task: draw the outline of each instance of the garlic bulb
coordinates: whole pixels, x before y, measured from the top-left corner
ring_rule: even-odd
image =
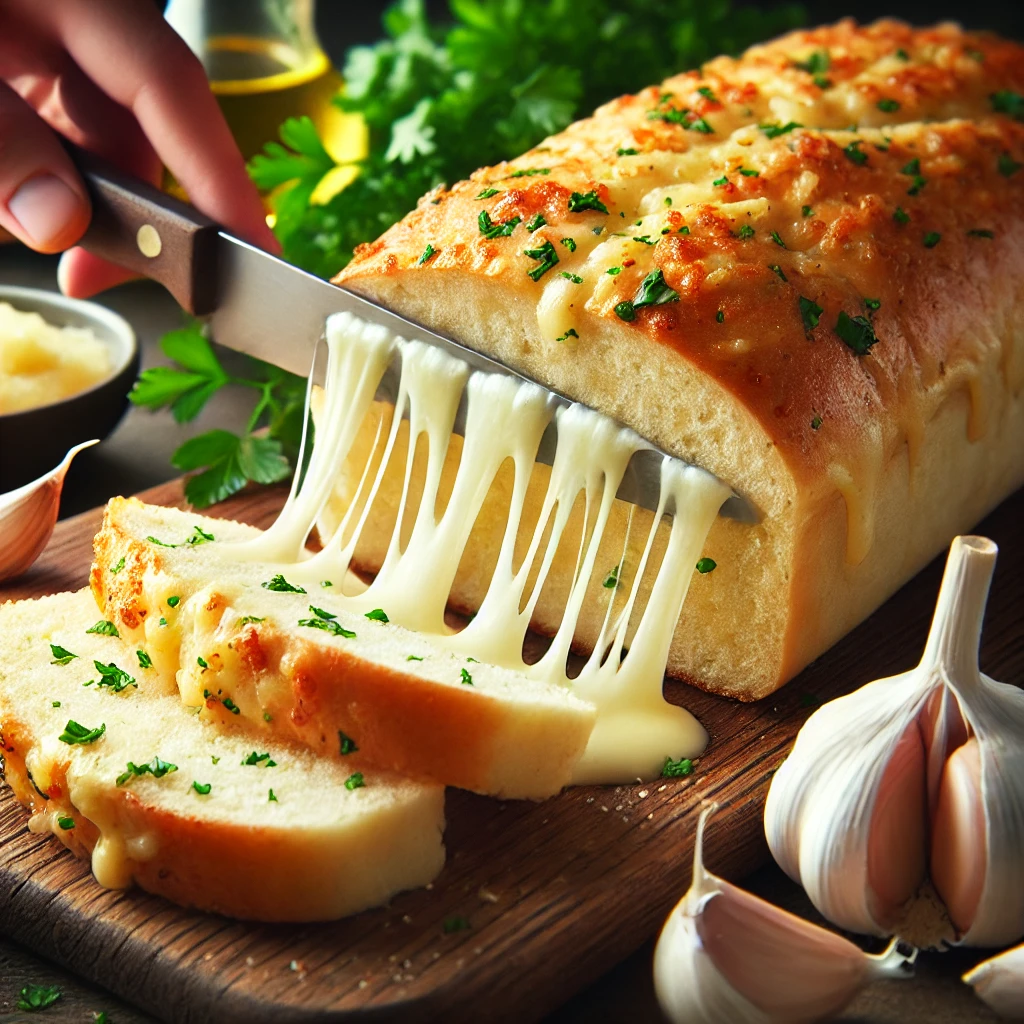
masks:
[[[654,984],[663,1011],[674,1024],[765,1024],[772,1022],[811,1022],[831,1016],[844,1007],[865,983],[876,978],[905,976],[917,952],[905,957],[893,944],[880,956],[867,955],[847,940],[798,918],[718,878],[703,867],[703,832],[714,805],[703,810],[697,827],[692,886],[670,914],[659,937],[654,956]]]
[[[897,934],[919,945],[955,939],[972,946],[1006,945],[1024,934],[1024,756],[1024,691],[989,679],[978,671],[978,651],[984,610],[997,552],[996,544],[982,537],[957,537],[952,544],[924,656],[915,670],[875,682],[819,708],[799,732],[793,751],[774,776],[765,808],[765,834],[776,861],[804,888],[820,913],[846,929],[883,936]],[[922,936],[919,919],[926,904],[929,879],[949,919],[927,927]]]
[[[963,976],[963,981],[974,987],[976,994],[1001,1016],[1010,1019],[1024,1020],[1024,944],[983,962]]]

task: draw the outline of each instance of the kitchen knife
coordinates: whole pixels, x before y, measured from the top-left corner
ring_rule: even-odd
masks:
[[[569,407],[572,400],[492,359],[351,292],[328,283],[238,239],[190,206],[68,144],[68,149],[89,190],[92,206],[92,222],[79,244],[96,255],[151,278],[164,285],[187,311],[208,321],[212,337],[218,343],[276,365],[301,376],[308,376],[328,316],[343,310],[383,326],[399,336],[432,344],[467,363],[472,370],[505,375],[535,384],[548,393],[553,407]],[[651,510],[658,510],[661,464],[668,454],[653,445],[633,454],[616,497]],[[748,500],[734,493],[720,508],[723,516],[756,523],[760,516]],[[552,464],[557,438],[554,416],[537,452],[537,462]],[[393,365],[378,388],[378,397],[393,403],[397,393],[399,370]],[[456,430],[462,431],[464,408],[456,421]]]

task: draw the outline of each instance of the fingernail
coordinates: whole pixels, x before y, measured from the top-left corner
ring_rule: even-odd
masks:
[[[8,202],[8,208],[33,244],[42,247],[48,246],[60,240],[66,232],[69,225],[79,217],[83,202],[82,198],[59,177],[49,174],[41,174],[27,180],[17,190]]]

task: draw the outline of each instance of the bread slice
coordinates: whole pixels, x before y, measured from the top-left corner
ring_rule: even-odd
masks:
[[[115,637],[90,631],[99,617],[88,589],[0,606],[0,728],[6,781],[31,812],[30,830],[53,833],[80,858],[91,857],[94,876],[105,887],[120,888],[133,882],[174,902],[245,919],[272,921],[331,920],[385,902],[393,893],[429,883],[443,867],[443,789],[435,784],[413,781],[367,768],[360,779],[344,761],[317,758],[301,747],[270,736],[265,743],[220,730],[183,706],[177,695],[166,695],[144,655]],[[63,734],[103,729],[92,742],[62,743]],[[126,675],[99,675],[98,665],[114,666]]]
[[[250,538],[259,531],[245,525],[147,505],[133,499],[111,499],[96,544],[90,583],[99,606],[125,637],[146,647],[168,690],[176,684],[186,705],[201,706],[200,719],[260,737],[260,742],[299,741],[321,756],[369,764],[490,795],[542,799],[570,783],[573,767],[584,752],[597,712],[562,686],[536,681],[510,670],[469,661],[437,646],[426,636],[341,609],[328,588],[316,587],[316,593],[273,592],[263,587],[281,568],[233,561],[222,543]],[[316,617],[310,605],[335,614],[335,621],[353,636],[338,636],[299,624]],[[183,542],[204,534],[214,539],[195,545]]]

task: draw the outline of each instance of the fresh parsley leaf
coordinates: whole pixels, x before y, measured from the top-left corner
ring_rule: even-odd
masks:
[[[127,763],[125,771],[116,778],[116,786],[121,787],[132,778],[148,774],[152,775],[155,779],[159,779],[178,770],[178,766],[164,761],[157,755],[152,758],[150,762],[140,765],[130,761]]]
[[[383,623],[388,623],[390,620],[386,613],[381,608],[377,608],[365,613],[365,617],[373,621],[377,621]]]
[[[139,648],[136,652],[140,668],[143,669],[147,669],[152,668],[152,660],[146,651]]]
[[[278,765],[270,756],[268,752],[260,754],[254,750],[241,762],[242,766],[252,766],[268,768]]]
[[[679,300],[679,294],[666,283],[663,275],[663,271],[659,268],[650,272],[644,279],[632,303],[634,310],[645,306],[658,305]]]
[[[692,760],[685,758],[674,760],[667,756],[660,775],[665,778],[676,778],[688,776],[693,773],[694,769]]]
[[[423,657],[414,655],[408,655],[406,659],[408,661],[423,661],[424,659]]]
[[[50,664],[65,666],[72,660],[79,657],[62,646],[51,643],[49,645],[53,659]]]
[[[727,176],[723,175],[712,182],[713,187],[719,187],[728,184],[728,180]]]
[[[1024,95],[1008,90],[1002,90],[990,95],[990,100],[993,111],[1005,114],[1017,120],[1024,121]]]
[[[240,490],[250,481],[265,484],[277,483],[291,473],[291,464],[284,454],[281,442],[269,436],[248,435],[240,437],[226,430],[216,429],[190,439],[177,449],[172,458],[172,464],[178,469],[189,472],[206,467],[203,472],[191,477],[186,484],[186,498],[196,507],[203,508],[221,501]]]
[[[941,233],[932,231],[925,234],[923,238],[923,243],[926,248],[934,248],[941,240]]]
[[[499,194],[501,190],[489,187],[481,191],[475,198],[477,200],[482,200],[487,199]]]
[[[125,558],[126,557],[122,556],[117,563],[113,566],[109,570],[112,575],[116,575],[124,568],[125,564]]]
[[[858,356],[865,356],[869,354],[871,347],[878,342],[871,322],[865,317],[858,315],[852,317],[844,311],[840,311],[835,328],[836,332],[842,341]]]
[[[62,830],[67,831],[75,828],[75,822],[73,818],[69,816],[61,816],[57,818],[57,824]]]
[[[760,177],[760,172],[756,170],[747,168],[740,168],[739,172],[742,176],[749,177]]]
[[[296,586],[289,583],[282,574],[275,574],[270,581],[261,583],[262,587],[273,592],[294,593],[299,593],[304,594],[307,592],[302,587]]]
[[[794,121],[790,121],[782,125],[769,123],[759,125],[759,128],[768,139],[773,139],[790,132],[797,128],[803,127],[803,125]]]
[[[863,144],[862,140],[855,140],[842,149],[844,153],[853,163],[862,166],[868,162],[868,155],[859,148]]]
[[[788,282],[788,279],[780,265],[774,264],[767,267],[784,282]]]
[[[341,756],[347,756],[358,751],[358,747],[355,741],[339,729],[338,733]]]
[[[712,572],[717,567],[717,563],[709,557],[704,556],[698,560],[695,567],[697,572],[702,575],[706,575]]]
[[[527,271],[532,280],[537,281],[549,270],[559,262],[558,255],[550,241],[546,240],[540,247],[523,250],[525,256],[537,261],[539,265]]]
[[[565,237],[560,240],[560,244],[567,248],[569,252],[575,252],[577,248],[577,245],[574,239],[570,237]]]
[[[101,620],[85,631],[89,634],[97,634],[115,637],[120,636],[116,626],[110,620]]]
[[[610,213],[607,206],[601,201],[596,190],[584,193],[572,192],[567,205],[569,212],[577,213],[591,210],[606,214]]]
[[[809,332],[818,326],[823,310],[815,301],[803,296],[799,296],[799,308],[805,332]]]
[[[58,738],[62,742],[71,745],[87,745],[93,743],[105,733],[105,723],[95,728],[90,729],[72,720],[68,720],[64,730]]]
[[[246,615],[239,618],[237,624],[239,628],[248,624],[258,623],[264,621],[265,617],[256,616],[254,615]]]
[[[813,208],[809,205],[803,205],[802,210],[802,216],[805,217],[813,216],[814,212]]]
[[[864,298],[865,305],[870,311],[877,311],[881,306],[881,300],[873,298]]]
[[[509,177],[514,178],[542,175],[546,175],[550,174],[550,168],[531,168],[529,169],[519,169],[512,173]]]
[[[94,664],[96,671],[100,673],[100,679],[96,682],[97,688],[107,688],[113,693],[119,693],[130,686],[137,689],[137,681],[114,663],[104,664],[95,659]]]
[[[742,240],[748,240],[756,235],[756,230],[748,224],[742,224],[736,233],[736,237]]]
[[[1024,164],[1014,160],[1007,151],[999,156],[997,163],[998,172],[1003,176],[1009,178],[1022,168]]]
[[[725,313],[723,309],[718,309],[715,316],[716,322],[720,324],[724,322],[725,318]]]
[[[883,112],[891,113],[899,110],[901,105],[898,101],[890,98],[883,98],[876,103],[877,109]]]
[[[365,787],[364,773],[358,772],[351,774],[344,784],[346,789],[352,791]]]
[[[492,222],[488,210],[481,210],[478,219],[479,232],[487,239],[492,239],[511,235],[515,228],[521,221],[521,217],[517,216],[503,222]]]
[[[274,791],[271,787],[268,791],[268,802],[279,802],[277,797],[274,792]]]
[[[464,667],[460,669],[460,677],[462,685],[473,685],[473,679],[471,674]]]
[[[831,57],[828,51],[823,49],[811,53],[809,57],[802,61],[793,61],[794,67],[812,74],[819,74],[829,70],[831,66]]]
[[[718,101],[712,89],[707,86],[699,86],[696,91],[710,102],[717,103]]]
[[[607,268],[606,273],[607,274],[612,276],[616,276],[621,273],[623,268],[620,266],[615,266]]]
[[[436,255],[437,250],[432,245],[428,243],[423,253],[417,261],[418,266],[426,263]]]
[[[59,987],[30,984],[21,989],[19,998],[16,1004],[17,1009],[24,1012],[36,1012],[47,1009],[63,997]]]
[[[566,271],[561,272],[561,276],[574,284],[582,284],[584,279],[580,276]]]
[[[579,339],[579,335],[574,328],[570,328],[562,335],[555,339],[556,342],[564,342],[571,338]]]
[[[607,575],[604,580],[602,586],[606,589],[616,589],[619,585],[619,576],[621,565],[616,565]]]
[[[631,156],[638,155],[638,150],[634,148],[624,148],[620,147],[617,151],[617,156]]]
[[[821,416],[816,414],[811,421],[811,429],[817,431],[821,427],[823,420]]]
[[[909,222],[911,218],[900,206],[897,206],[893,214],[893,218],[896,223],[903,225]]]
[[[532,232],[547,224],[545,217],[541,213],[537,213],[526,225],[526,229],[531,232]]]
[[[298,620],[298,625],[305,627],[318,629],[329,633],[334,636],[338,636],[349,639],[356,637],[356,633],[343,627],[333,618],[327,618],[319,617],[302,619]]]
[[[774,230],[770,232],[770,236],[775,243],[776,244],[784,249],[787,248],[778,231]]]
[[[209,783],[202,784],[195,780],[193,780],[191,787],[198,795],[209,795],[213,785]]]

